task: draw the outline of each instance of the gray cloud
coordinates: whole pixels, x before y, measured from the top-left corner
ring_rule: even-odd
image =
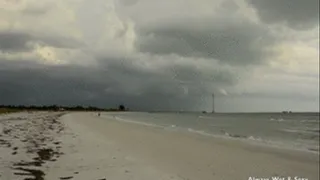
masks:
[[[205,83],[198,83],[207,75],[201,76],[191,76],[195,72],[195,68],[179,67],[175,67],[177,72],[181,76],[175,79],[166,73],[161,75],[156,72],[148,71],[131,65],[125,61],[119,61],[119,59],[100,59],[99,67],[93,68],[71,65],[55,66],[51,66],[40,65],[32,62],[18,61],[0,61],[0,104],[11,104],[42,105],[56,104],[65,105],[82,105],[87,106],[92,105],[102,107],[116,107],[122,103],[134,110],[203,110],[208,108],[207,103],[211,101],[210,96]],[[308,105],[308,101],[314,103],[313,98],[319,99],[319,97],[312,97],[297,93],[276,93],[270,94],[267,90],[264,92],[245,92],[241,94],[230,94],[226,96],[217,96],[217,107],[219,111],[240,111],[244,109],[248,111],[258,111],[262,108],[255,105],[267,102],[271,106],[275,103],[287,103],[285,108],[289,108],[295,110],[294,102],[297,101]],[[233,83],[229,79],[230,74],[227,72],[220,76],[224,77],[212,82],[219,87]],[[193,84],[181,84],[189,89],[189,93],[185,95],[183,87],[178,81],[182,79],[187,79],[194,82]],[[276,106],[282,110],[282,106],[278,105]],[[293,102],[288,105],[288,101]],[[250,106],[249,110],[246,105]]]
[[[50,8],[50,6],[46,6],[44,7],[28,7],[24,9],[20,12],[22,12],[22,14],[27,15],[37,16],[44,15],[48,12],[49,12]]]
[[[125,103],[133,109],[165,110],[196,109],[201,108],[200,104],[202,100],[200,97],[208,95],[208,89],[206,86],[213,83],[220,86],[234,84],[234,75],[229,71],[206,72],[202,75],[192,75],[200,72],[191,66],[177,65],[174,67],[175,71],[171,71],[170,66],[162,69],[164,73],[152,71],[130,63],[137,60],[121,58],[110,59],[100,57],[98,67],[87,67],[72,65],[50,66],[40,65],[32,62],[20,61],[6,61],[0,60],[0,104],[57,104],[74,105],[78,104],[89,105],[94,105],[102,107],[112,107],[116,106],[120,103]],[[216,76],[208,82],[204,82],[205,76]]]
[[[314,9],[304,15],[300,11],[295,14],[283,5],[291,2],[296,5],[299,1],[251,1],[252,5],[257,11],[263,22],[258,22],[255,13],[246,5],[247,0],[241,1],[230,0],[226,1],[166,1],[132,0],[109,1],[91,0],[72,1],[58,0],[50,4],[29,2],[30,6],[12,6],[6,11],[0,12],[0,27],[4,29],[21,29],[16,31],[0,30],[0,104],[36,104],[91,105],[103,107],[114,107],[121,103],[128,105],[131,109],[152,110],[202,110],[210,108],[212,91],[217,93],[218,111],[237,111],[248,110],[247,105],[254,110],[269,110],[277,105],[278,110],[283,110],[281,106],[287,106],[290,99],[290,107],[306,107],[311,110],[319,106],[315,89],[312,85],[316,70],[306,64],[313,61],[314,48],[307,46],[309,41],[318,38],[318,34],[310,36],[308,32],[301,36],[301,32],[287,27],[288,26],[296,28],[314,26]],[[267,59],[272,60],[271,64],[281,71],[266,83],[263,78],[250,78],[253,71],[255,77],[274,75],[271,71],[255,72],[256,69],[269,69]],[[39,49],[36,53],[20,53],[31,51],[37,46],[51,46],[56,48]],[[41,22],[50,22],[33,28],[35,19]],[[292,55],[292,50],[298,50],[302,58]],[[308,10],[311,0],[300,6]],[[72,38],[75,31],[82,42]],[[265,23],[280,23],[281,25],[275,27]],[[44,53],[51,57],[40,59]],[[300,61],[307,62],[302,67]],[[309,72],[309,67],[312,71],[311,75],[305,73]],[[274,7],[279,2],[282,6]],[[295,11],[301,10],[297,5]],[[292,33],[287,35],[288,28]],[[271,50],[280,53],[275,55]],[[291,71],[294,75],[285,74]],[[52,32],[46,29],[52,27]]]
[[[315,99],[319,99],[319,95],[307,95],[300,92],[289,92],[291,93],[285,92],[280,92],[282,93],[276,92],[243,92],[245,93],[237,94],[228,94],[228,98],[251,98],[255,99],[253,98],[278,99],[288,99],[302,101],[311,101]]]
[[[27,43],[30,39],[31,41],[31,36],[27,34],[23,33],[11,32],[5,31],[7,32],[1,32],[0,30],[0,50],[7,52],[18,51],[25,51],[29,49],[27,46]]]
[[[249,2],[256,8],[259,15],[262,20],[268,23],[285,23],[293,28],[304,29],[317,25],[319,20],[319,0],[249,0]]]
[[[147,27],[143,27],[139,29],[140,36],[136,44],[137,48],[142,52],[146,52],[156,54],[177,54],[186,57],[196,57],[213,58],[219,60],[224,63],[236,65],[244,65],[260,63],[264,60],[267,55],[271,55],[265,52],[265,48],[271,45],[275,40],[268,30],[256,24],[241,20],[240,21],[224,19],[187,19],[189,20],[184,19],[176,22],[164,24],[160,24],[156,26]]]
[[[82,46],[84,46],[84,44],[74,39],[66,37],[51,35],[47,35],[35,34],[26,32],[8,31],[1,31],[0,29],[0,51],[9,52],[22,52],[31,50],[33,48],[32,43],[35,43],[41,45],[47,45],[59,48],[78,48]]]
[[[137,3],[139,0],[119,0],[119,3],[124,6],[131,6]]]

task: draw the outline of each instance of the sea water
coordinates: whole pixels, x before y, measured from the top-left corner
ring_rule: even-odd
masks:
[[[319,113],[289,113],[285,114],[281,113],[216,113],[212,114],[194,113],[179,113],[141,112],[125,112],[121,113],[105,113],[102,117],[111,116],[116,120],[163,128],[166,130],[187,131],[187,132],[200,134],[206,136],[210,136],[240,140],[285,148],[290,148],[318,153],[319,151]]]

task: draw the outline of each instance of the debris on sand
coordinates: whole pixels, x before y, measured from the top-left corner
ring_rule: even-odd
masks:
[[[11,131],[11,129],[5,129],[4,127],[3,132],[5,134],[9,134]]]
[[[0,147],[7,147],[11,147],[11,144],[8,140],[0,139]],[[3,145],[4,146],[2,146],[2,145]]]
[[[40,160],[49,161],[53,156],[54,155],[54,151],[51,149],[40,149],[37,153],[40,159]]]
[[[14,118],[10,120],[0,122],[0,124],[3,128],[0,141],[0,147],[11,148],[7,150],[12,150],[11,155],[15,155],[21,152],[32,154],[36,156],[29,160],[10,161],[8,167],[14,170],[14,175],[19,176],[28,176],[23,179],[28,180],[44,180],[45,174],[42,170],[42,165],[47,161],[55,161],[63,154],[57,146],[61,147],[61,142],[57,141],[56,136],[64,128],[62,123],[57,120],[62,114],[51,114],[39,113],[39,116],[32,116],[32,118]],[[70,179],[73,177],[63,177],[59,179]],[[19,179],[17,176],[15,179]]]
[[[70,177],[60,177],[61,180],[68,180],[73,178],[73,176],[68,176]]]
[[[39,167],[42,166],[43,162],[41,161],[35,161],[27,162],[21,161],[23,162],[15,163],[14,162],[13,166],[35,166]]]
[[[45,173],[43,171],[34,169],[30,169],[18,167],[19,168],[14,168],[15,170],[24,171],[22,172],[18,172],[14,173],[15,175],[26,176],[33,176],[33,178],[31,179],[32,178],[27,178],[28,180],[44,180]]]

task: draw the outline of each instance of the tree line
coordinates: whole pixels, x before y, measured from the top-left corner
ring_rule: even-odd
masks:
[[[21,111],[25,110],[44,111],[127,111],[128,109],[123,105],[119,105],[118,108],[100,108],[92,106],[79,106],[81,105],[73,106],[67,106],[49,105],[45,105],[41,106],[33,105],[28,106],[24,105],[0,105],[0,109],[8,109]]]

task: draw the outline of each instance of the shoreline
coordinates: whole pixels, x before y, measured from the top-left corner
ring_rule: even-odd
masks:
[[[5,140],[7,144],[0,145],[0,179],[7,180],[14,179],[21,180],[28,177],[41,179],[111,180],[194,180],[231,179],[247,180],[251,177],[260,178],[285,177],[299,177],[311,180],[319,180],[319,156],[314,154],[252,145],[240,141],[209,137],[193,133],[178,131],[169,131],[159,128],[118,121],[111,117],[99,117],[94,113],[85,112],[67,113],[58,117],[56,112],[36,112],[31,114],[23,113],[10,114],[7,119],[2,120],[0,115],[0,139]],[[27,135],[30,140],[23,139]],[[8,131],[12,134],[2,134]],[[35,151],[27,152],[30,148]],[[8,141],[11,146],[7,147]]]
[[[93,129],[98,134],[116,142],[125,149],[129,149],[129,152],[148,160],[153,164],[157,164],[164,171],[174,173],[182,174],[184,178],[195,179],[210,179],[227,176],[228,173],[226,167],[237,169],[232,176],[227,179],[248,179],[249,176],[271,176],[275,174],[286,176],[300,175],[311,179],[318,179],[319,156],[310,153],[270,148],[272,147],[261,147],[240,142],[203,136],[185,132],[167,131],[157,128],[149,127],[117,121],[111,118],[107,119],[101,118],[86,114],[82,114],[83,118],[76,115],[73,116],[78,117],[77,122],[84,125],[89,129]],[[85,116],[90,117],[90,121],[84,120]],[[257,164],[258,168],[253,165]]]
[[[174,129],[178,127],[175,125],[171,125],[174,127],[169,127],[143,122],[129,120],[123,119],[113,115],[103,115],[100,117],[104,117],[107,119],[112,119],[121,122],[135,124],[153,128],[158,128],[169,131],[174,131],[184,133],[191,133],[197,135],[208,137],[210,138],[221,139],[228,141],[232,141],[244,143],[250,145],[259,147],[264,148],[270,148],[276,150],[292,151],[294,152],[309,153],[313,154],[318,155],[320,154],[319,149],[319,147],[308,147],[310,148],[293,146],[293,145],[289,146],[288,144],[284,145],[282,141],[266,140],[262,139],[258,139],[252,136],[246,136],[234,134],[229,134],[225,132],[227,134],[215,134],[197,130],[190,128],[176,129]]]

